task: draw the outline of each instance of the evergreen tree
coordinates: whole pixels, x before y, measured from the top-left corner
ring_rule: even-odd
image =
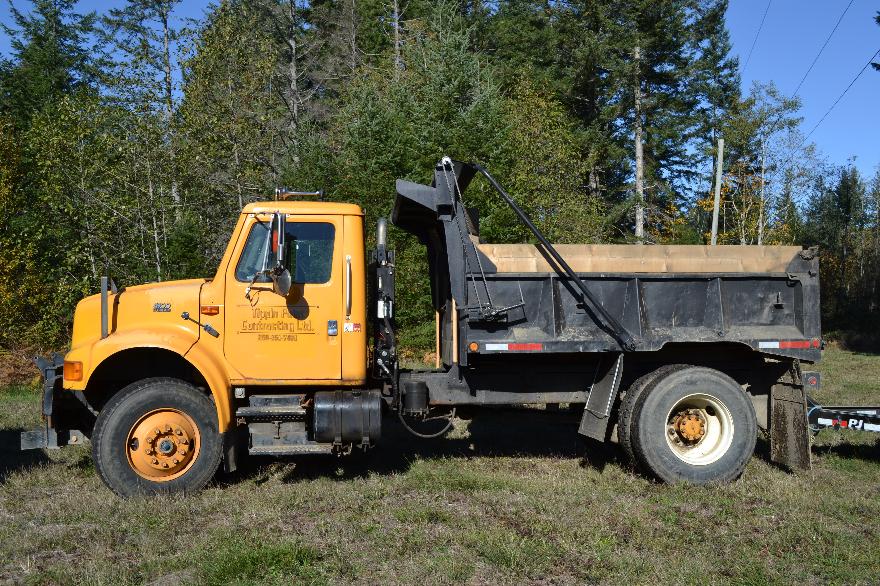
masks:
[[[94,31],[95,13],[81,15],[74,12],[75,0],[35,0],[31,11],[27,15],[10,3],[14,26],[2,25],[3,31],[11,38],[12,58],[0,64],[0,112],[22,129],[27,127],[34,114],[63,95],[79,90],[93,89],[98,73],[95,62],[86,46],[89,37]]]

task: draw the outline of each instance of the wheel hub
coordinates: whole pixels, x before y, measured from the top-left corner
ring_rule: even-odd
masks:
[[[198,428],[190,417],[179,410],[168,408],[154,411],[147,414],[134,424],[129,433],[127,442],[129,463],[140,476],[155,481],[168,481],[181,475],[189,469],[197,456],[200,442]]]
[[[700,410],[694,409],[690,409],[679,412],[673,419],[672,426],[680,439],[688,443],[693,443],[698,442],[705,436],[706,430],[706,421]]]
[[[673,455],[689,465],[704,466],[718,461],[729,449],[733,441],[734,431],[733,418],[728,407],[716,397],[707,393],[694,393],[677,400],[667,414],[666,441]]]

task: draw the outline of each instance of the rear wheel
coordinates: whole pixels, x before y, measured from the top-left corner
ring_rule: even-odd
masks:
[[[113,491],[122,496],[145,494],[198,491],[209,482],[217,470],[222,454],[222,440],[218,432],[216,411],[210,399],[190,384],[176,379],[154,378],[133,383],[114,396],[98,416],[92,439],[95,465],[101,478]]]
[[[701,367],[689,367],[671,372],[652,381],[636,401],[631,424],[631,444],[638,464],[646,471],[663,481],[672,483],[684,481],[697,484],[730,482],[740,476],[753,453],[756,441],[757,425],[754,409],[748,396],[734,380],[717,370]]]
[[[618,440],[621,448],[630,464],[636,465],[637,463],[632,444],[632,422],[635,409],[645,391],[659,379],[676,370],[687,368],[687,365],[675,364],[664,366],[646,374],[635,380],[623,394],[618,413]]]

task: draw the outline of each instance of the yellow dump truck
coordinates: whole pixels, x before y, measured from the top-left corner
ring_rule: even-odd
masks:
[[[448,429],[455,406],[569,404],[583,410],[578,430],[592,450],[601,442],[614,441],[646,472],[665,481],[722,482],[737,478],[752,455],[759,428],[770,432],[772,459],[791,467],[809,467],[806,390],[818,385],[818,376],[800,369],[820,359],[819,284],[817,253],[797,247],[552,245],[484,168],[447,159],[438,163],[431,186],[398,180],[392,223],[418,237],[428,254],[437,350],[435,367],[410,371],[399,368],[395,320],[394,252],[386,247],[385,220],[379,221],[376,250],[365,252],[363,209],[353,204],[281,199],[248,205],[242,210],[215,277],[117,288],[104,277],[100,294],[84,298],[76,308],[70,352],[37,361],[45,378],[42,428],[21,435],[24,449],[91,442],[97,471],[109,487],[120,495],[201,489],[222,464],[231,471],[243,455],[341,454],[370,447],[380,439],[383,414],[397,416],[416,436],[437,435]],[[475,177],[483,174],[534,235],[534,245],[483,244],[477,215],[465,206],[464,192]]]

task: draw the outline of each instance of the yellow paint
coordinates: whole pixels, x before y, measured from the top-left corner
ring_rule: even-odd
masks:
[[[100,295],[83,298],[75,311],[72,346],[64,360],[82,363],[82,381],[65,380],[64,388],[89,391],[89,380],[103,362],[122,351],[135,348],[160,348],[176,353],[189,362],[205,379],[216,404],[220,431],[227,430],[232,420],[231,386],[259,385],[300,386],[357,386],[365,384],[367,365],[365,259],[363,237],[363,212],[357,205],[307,201],[281,201],[248,205],[243,210],[214,278],[168,282],[128,287],[109,295],[109,337],[101,339]],[[286,300],[271,291],[271,284],[256,284],[250,301],[244,298],[247,284],[236,281],[234,272],[251,227],[259,219],[265,220],[276,211],[288,214],[288,222],[325,222],[334,225],[335,235],[331,277],[326,284],[294,284]],[[346,318],[346,256],[351,258],[351,314]],[[260,323],[272,322],[284,336],[260,335]],[[328,334],[328,322],[336,319],[338,330],[336,337]],[[201,328],[207,323],[221,334],[216,339]],[[216,315],[201,315],[202,306],[217,307]],[[188,312],[191,321],[181,317],[182,312]]]
[[[344,216],[312,213],[308,215],[288,215],[288,222],[312,222],[332,225],[334,229],[333,258],[330,279],[325,283],[294,283],[286,298],[274,292],[271,283],[256,283],[251,287],[249,300],[245,295],[250,283],[236,279],[237,262],[230,262],[225,274],[226,291],[223,345],[226,360],[247,379],[311,380],[318,379],[341,379],[341,344],[343,317],[343,298],[345,283]],[[248,214],[233,258],[238,259],[245,246],[247,236],[258,222],[268,222],[271,216],[262,214]],[[337,326],[337,335],[330,335],[328,324],[335,319]]]
[[[344,250],[343,259],[347,256],[351,258],[351,290],[352,294],[351,313],[347,319],[340,320],[340,329],[339,336],[342,342],[342,354],[341,359],[342,379],[357,384],[365,384],[367,376],[367,334],[366,311],[366,278],[364,241],[363,236],[364,232],[363,215],[345,215],[344,220]],[[343,313],[345,302],[343,297]],[[347,332],[345,324],[349,324]]]

